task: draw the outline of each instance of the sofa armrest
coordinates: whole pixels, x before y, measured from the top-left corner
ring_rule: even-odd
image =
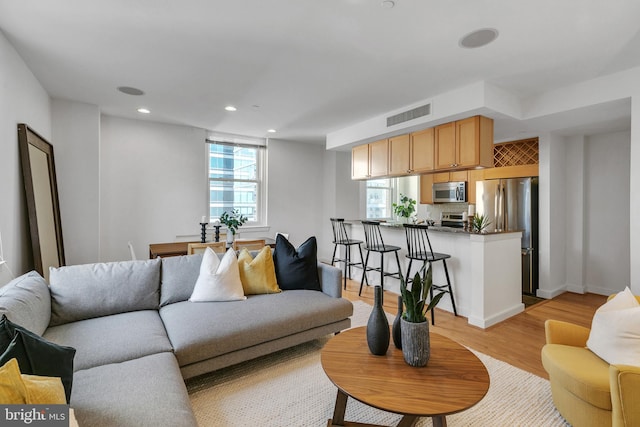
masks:
[[[640,367],[621,365],[611,365],[609,369],[612,406],[612,424],[614,427],[633,426],[640,425],[640,407],[637,403],[640,398]]]
[[[322,292],[334,298],[342,298],[342,274],[341,270],[328,264],[318,263],[318,273],[321,285]]]
[[[545,335],[547,344],[559,344],[580,347],[585,347],[590,333],[590,329],[567,322],[555,320],[545,320]]]

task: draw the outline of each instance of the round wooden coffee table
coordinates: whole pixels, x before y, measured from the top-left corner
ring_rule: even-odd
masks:
[[[337,335],[326,344],[321,353],[321,363],[326,374],[338,389],[333,419],[329,420],[328,426],[357,426],[362,424],[345,422],[344,417],[348,396],[368,405],[386,411],[404,415],[398,426],[412,426],[419,417],[432,417],[434,426],[446,426],[446,415],[457,413],[473,406],[485,396],[489,388],[490,380],[485,366],[473,353],[459,344],[443,336],[430,332],[431,354],[427,366],[422,368],[411,367],[404,362],[401,350],[396,349],[392,342],[385,356],[375,356],[370,353],[366,341],[366,326],[345,331]]]

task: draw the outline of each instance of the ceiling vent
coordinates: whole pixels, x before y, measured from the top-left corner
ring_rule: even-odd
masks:
[[[387,127],[389,127],[405,122],[421,117],[431,115],[431,103],[429,103],[424,105],[389,117],[387,117]]]

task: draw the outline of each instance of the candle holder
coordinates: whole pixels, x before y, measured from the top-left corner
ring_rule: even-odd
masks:
[[[221,225],[214,225],[215,233],[214,239],[215,242],[219,242],[220,235],[220,231]]]
[[[202,222],[200,223],[201,229],[201,243],[205,243],[206,239],[206,227],[208,224],[209,223]]]

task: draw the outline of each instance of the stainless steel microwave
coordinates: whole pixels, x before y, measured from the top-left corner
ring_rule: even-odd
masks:
[[[433,196],[433,202],[436,203],[467,202],[466,186],[466,182],[462,181],[463,182],[452,182],[434,183],[432,188]]]

